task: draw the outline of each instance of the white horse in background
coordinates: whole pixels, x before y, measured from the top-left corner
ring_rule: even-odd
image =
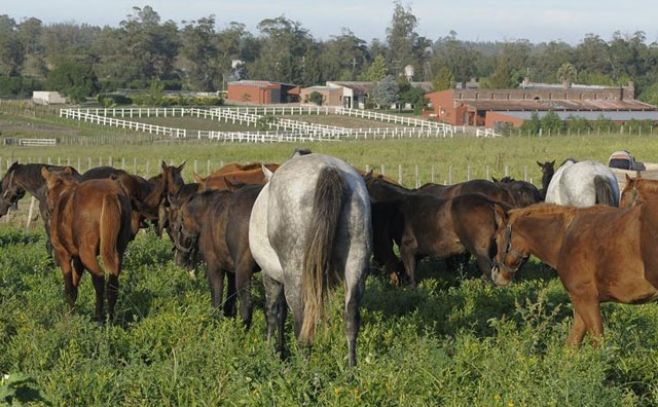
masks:
[[[619,186],[615,175],[610,168],[599,162],[593,161],[583,161],[577,162],[572,159],[568,159],[558,168],[549,183],[546,194],[545,202],[580,207],[585,207],[602,204],[618,207],[620,196]]]
[[[283,330],[287,312],[286,302],[292,311],[296,336],[301,344],[312,344],[316,325],[322,319],[323,301],[332,285],[342,280],[345,287],[345,328],[347,340],[349,365],[356,365],[356,340],[360,325],[359,304],[362,296],[372,245],[372,232],[369,195],[362,177],[348,164],[333,157],[317,154],[294,156],[273,173],[265,172],[270,180],[260,193],[252,209],[249,228],[250,249],[262,272],[266,298],[266,310],[268,340],[276,333],[276,348],[283,356],[284,338]]]

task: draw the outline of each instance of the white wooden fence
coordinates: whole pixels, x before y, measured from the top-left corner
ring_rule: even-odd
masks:
[[[186,138],[186,129],[161,126],[138,122],[123,120],[91,113],[87,113],[80,109],[60,109],[60,117],[96,124],[117,127],[159,135],[164,135],[177,138]]]
[[[476,138],[485,137],[485,138],[492,137],[499,137],[502,135],[495,133],[494,129],[488,128],[479,128],[479,126],[476,130]]]
[[[455,133],[455,127],[441,122],[420,119],[416,118],[390,114],[361,109],[342,108],[336,108],[334,112],[335,114],[344,115],[381,121],[391,123],[409,126],[414,126],[426,128],[438,128],[443,130],[447,133]]]

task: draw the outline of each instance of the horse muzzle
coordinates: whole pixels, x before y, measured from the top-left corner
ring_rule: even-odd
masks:
[[[512,280],[515,273],[505,266],[496,262],[491,269],[491,279],[493,283],[497,286],[507,286]]]

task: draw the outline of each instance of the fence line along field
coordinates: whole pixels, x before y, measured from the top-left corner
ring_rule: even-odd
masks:
[[[254,316],[251,329],[245,330],[239,319],[226,318],[211,310],[204,266],[199,266],[195,280],[174,263],[171,241],[157,236],[154,230],[141,231],[128,247],[123,269],[115,324],[94,324],[94,292],[90,277],[84,275],[75,311],[70,312],[62,294],[62,275],[45,250],[45,236],[40,219],[25,228],[30,198],[24,198],[10,216],[0,221],[0,380],[0,393],[12,390],[11,379],[26,376],[33,380],[22,386],[39,392],[39,397],[53,405],[398,405],[562,406],[567,405],[658,405],[658,310],[654,304],[634,306],[602,305],[607,339],[598,350],[587,344],[578,352],[563,347],[573,313],[568,297],[554,273],[534,260],[522,270],[516,281],[504,289],[481,283],[475,264],[449,272],[443,261],[429,259],[418,264],[416,289],[393,287],[385,276],[375,273],[368,277],[362,307],[362,328],[358,338],[359,365],[353,369],[346,368],[342,289],[330,296],[325,327],[320,330],[310,353],[296,348],[294,337],[289,333],[290,357],[283,362],[265,339],[264,294],[259,273],[253,283]],[[284,162],[296,146],[339,157],[360,168],[380,170],[413,188],[417,182],[453,182],[507,174],[539,184],[542,175],[535,161],[556,160],[558,164],[568,157],[606,161],[612,150],[629,149],[641,162],[658,160],[658,144],[650,135],[623,135],[582,136],[419,139],[292,144],[166,143],[158,144],[33,147],[3,146],[0,150],[0,174],[14,161],[69,164],[83,171],[92,166],[111,164],[141,175],[157,175],[162,160],[178,165],[186,159],[184,178],[190,183],[194,171],[202,174],[232,162]],[[80,123],[81,137],[93,137],[92,127]],[[45,118],[43,122],[65,128],[71,124]],[[292,332],[289,320],[285,332]]]

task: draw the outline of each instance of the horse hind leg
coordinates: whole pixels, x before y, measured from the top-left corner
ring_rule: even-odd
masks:
[[[251,284],[252,272],[254,268],[254,264],[253,260],[244,260],[239,262],[236,268],[236,288],[240,306],[240,315],[246,327],[249,328],[251,324],[253,306],[251,296]]]
[[[104,321],[105,279],[105,273],[98,263],[95,251],[97,250],[92,245],[87,247],[81,248],[79,255],[79,259],[81,263],[91,274],[96,294],[95,320],[100,323]]]
[[[223,305],[224,316],[229,317],[235,316],[236,312],[236,278],[235,273],[225,270],[221,272],[226,275],[227,279],[227,296],[226,300]]]
[[[284,357],[285,347],[285,342],[284,327],[287,314],[287,305],[285,302],[283,285],[270,277],[263,273],[263,281],[265,292],[266,301],[265,310],[267,322],[267,338],[269,343],[275,335],[276,340],[275,348],[282,358]]]

